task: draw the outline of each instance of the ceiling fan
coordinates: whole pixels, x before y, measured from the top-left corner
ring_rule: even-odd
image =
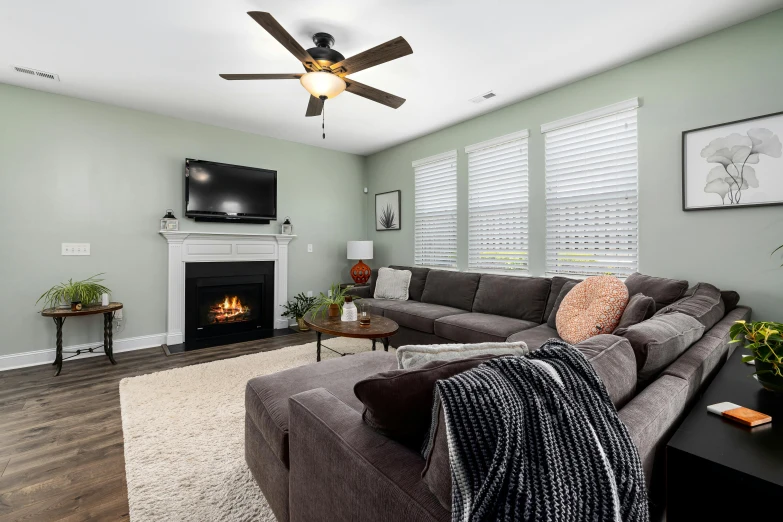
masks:
[[[249,15],[303,64],[306,73],[276,74],[219,74],[225,80],[264,80],[299,79],[304,88],[311,94],[305,116],[309,117],[322,115],[325,100],[337,96],[344,90],[395,109],[404,103],[405,99],[352,80],[347,75],[408,55],[413,52],[409,44],[403,37],[399,37],[346,59],[342,54],[332,48],[335,39],[328,33],[315,33],[312,38],[316,46],[306,50],[267,12],[251,11]]]

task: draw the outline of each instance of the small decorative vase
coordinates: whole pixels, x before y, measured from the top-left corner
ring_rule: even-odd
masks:
[[[333,318],[340,317],[340,306],[337,304],[330,304],[328,308],[328,317]]]
[[[352,296],[345,296],[345,303],[343,307],[343,311],[341,317],[341,321],[346,322],[353,322],[358,320],[358,313],[356,305],[352,301]]]
[[[783,377],[775,375],[772,371],[775,369],[771,363],[755,360],[756,371],[765,372],[760,374],[756,373],[755,377],[760,384],[767,390],[774,392],[778,394],[783,394]]]
[[[71,311],[81,311],[82,309],[82,305],[81,301],[72,301],[71,304]]]
[[[299,331],[309,331],[310,329],[305,322],[303,317],[297,317],[296,320],[298,325]]]

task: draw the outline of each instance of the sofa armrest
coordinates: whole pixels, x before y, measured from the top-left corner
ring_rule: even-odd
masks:
[[[369,428],[362,420],[361,414],[322,388],[296,394],[289,399],[290,522],[362,520],[450,521],[450,514],[442,508],[420,477],[425,462],[419,454]]]
[[[348,294],[355,297],[362,298],[371,298],[370,291],[370,285],[363,285],[361,286],[355,286],[349,289]]]

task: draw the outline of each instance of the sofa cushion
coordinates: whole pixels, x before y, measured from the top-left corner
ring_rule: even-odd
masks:
[[[298,393],[316,388],[324,388],[357,411],[362,411],[363,405],[356,397],[353,391],[354,384],[368,376],[398,367],[394,353],[380,352],[367,352],[352,356],[327,360],[251,379],[246,385],[245,402],[246,413],[261,433],[273,452],[281,462],[288,466],[288,437],[289,397]]]
[[[385,267],[379,269],[378,276],[373,297],[380,299],[387,299],[407,301],[410,282],[412,274],[409,270],[397,270]]]
[[[437,270],[429,270],[421,300],[423,302],[455,308],[467,311],[471,311],[480,277],[480,274]]]
[[[688,295],[680,299],[674,303],[665,307],[658,311],[658,314],[680,312],[695,318],[708,330],[721,320],[725,314],[725,306],[723,302],[720,290],[712,285],[705,283],[698,283],[693,289],[689,290]]]
[[[684,295],[688,288],[688,282],[684,280],[678,280],[644,275],[637,272],[628,277],[625,281],[630,296],[639,293],[651,297],[656,301],[656,309],[658,310],[674,302]]]
[[[604,384],[612,402],[618,410],[634,397],[636,389],[637,379],[636,358],[632,347],[628,339],[615,335],[603,334],[589,338],[575,346],[589,361]]]
[[[541,347],[547,340],[552,339],[561,340],[555,329],[550,327],[546,324],[542,324],[532,328],[518,332],[508,337],[507,342],[516,342],[520,341],[525,342],[529,350],[533,351]]]
[[[442,317],[459,314],[467,313],[465,310],[441,305],[413,301],[401,302],[397,301],[395,305],[390,305],[384,309],[384,316],[393,320],[401,326],[427,333],[434,333],[434,321]]]
[[[446,361],[433,361],[412,369],[396,369],[378,373],[365,378],[354,385],[354,394],[364,404],[363,419],[366,424],[390,438],[398,441],[418,451],[420,450],[432,420],[432,409],[434,388],[437,380],[445,379],[477,366],[483,362],[497,356],[492,353],[472,357]]]
[[[409,270],[412,274],[409,289],[409,300],[420,301],[423,293],[427,276],[430,271],[430,268],[418,267],[411,267],[405,266],[391,265],[388,267],[397,270]]]
[[[556,319],[557,313],[563,300],[573,287],[577,285],[580,281],[569,280],[564,282],[561,286],[560,294],[557,297],[553,304],[553,306],[546,322],[549,327],[556,330]]]
[[[370,297],[368,298],[362,298],[361,303],[366,306],[370,307],[371,314],[379,315],[383,316],[385,309],[391,306],[396,305],[401,303],[397,300],[381,299],[377,299]]]
[[[618,330],[614,334],[623,336],[629,340],[636,356],[638,379],[642,381],[646,381],[654,377],[676,359],[703,335],[705,328],[699,321],[692,317],[678,312],[656,315],[649,319],[625,329]]]
[[[550,280],[546,278],[483,274],[480,279],[473,304],[472,312],[497,315],[541,323],[544,319],[544,313],[551,284]]]
[[[631,296],[618,325],[616,329],[627,328],[633,325],[648,319],[654,315],[656,311],[656,304],[653,298],[639,294]]]
[[[725,313],[728,313],[736,308],[740,300],[740,295],[735,291],[730,290],[728,291],[721,291],[721,296],[724,302],[725,308]]]
[[[628,302],[628,291],[626,287],[618,278],[611,276],[595,276],[590,277],[579,283],[564,297],[556,316],[556,322],[558,334],[562,339],[572,344],[581,342],[595,335],[611,333],[616,327]]]
[[[504,342],[511,334],[537,326],[537,322],[481,313],[464,313],[457,315],[443,317],[435,321],[434,333],[441,337],[462,343],[477,343],[489,341]]]
[[[524,342],[511,343],[503,342],[484,342],[479,343],[434,344],[430,345],[403,345],[398,348],[396,354],[399,369],[413,369],[434,361],[460,360],[488,354],[520,356],[528,354],[528,348]]]
[[[563,286],[567,282],[572,281],[576,283],[581,281],[578,279],[568,278],[560,276],[553,276],[551,279],[551,285],[549,295],[548,295],[546,308],[544,314],[544,320],[547,320],[551,314],[558,297]]]

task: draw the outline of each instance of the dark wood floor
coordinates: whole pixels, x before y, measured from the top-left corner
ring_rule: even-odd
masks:
[[[0,372],[0,521],[103,520],[128,519],[128,513],[119,394],[119,382],[123,378],[315,341],[315,333],[309,332],[167,356],[161,347],[115,354],[118,365],[112,366],[105,356],[65,361],[60,377],[53,377],[53,367],[46,365]]]

